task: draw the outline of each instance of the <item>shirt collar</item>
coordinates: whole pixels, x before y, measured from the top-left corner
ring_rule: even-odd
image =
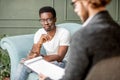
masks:
[[[90,17],[84,22],[82,26],[84,27],[85,26],[90,22],[93,17],[92,15],[91,17]]]

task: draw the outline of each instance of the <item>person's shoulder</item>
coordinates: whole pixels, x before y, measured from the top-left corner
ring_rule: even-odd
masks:
[[[43,34],[47,32],[42,28],[41,28],[37,30],[35,34]]]

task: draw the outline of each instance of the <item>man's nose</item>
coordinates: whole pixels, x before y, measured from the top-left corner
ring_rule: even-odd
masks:
[[[48,20],[47,22],[45,19],[44,24],[48,24]]]

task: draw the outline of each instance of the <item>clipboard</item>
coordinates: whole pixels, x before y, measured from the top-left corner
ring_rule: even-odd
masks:
[[[24,63],[25,67],[26,66],[39,75],[41,73],[47,76],[48,77],[49,77],[54,80],[58,80],[58,79],[62,78],[63,74],[64,76],[64,72],[65,70],[64,69],[58,66],[46,61],[40,56],[26,61]]]

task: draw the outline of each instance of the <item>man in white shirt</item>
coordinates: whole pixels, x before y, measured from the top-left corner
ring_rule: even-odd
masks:
[[[47,6],[44,7],[39,10],[39,12],[40,22],[43,28],[39,29],[35,34],[34,38],[34,42],[31,52],[30,50],[30,54],[23,60],[22,59],[22,63],[18,66],[18,73],[20,73],[16,75],[15,80],[26,80],[28,76],[31,71],[32,70],[30,70],[22,64],[26,59],[30,59],[34,58],[38,56],[42,56],[46,61],[52,62],[52,63],[57,65],[61,67],[65,67],[64,62],[63,64],[63,59],[67,51],[70,44],[70,35],[69,31],[63,28],[58,27],[57,28],[55,24],[56,20],[56,14],[55,10],[51,7]],[[41,49],[43,46],[44,48],[46,52],[47,53],[41,53]]]

